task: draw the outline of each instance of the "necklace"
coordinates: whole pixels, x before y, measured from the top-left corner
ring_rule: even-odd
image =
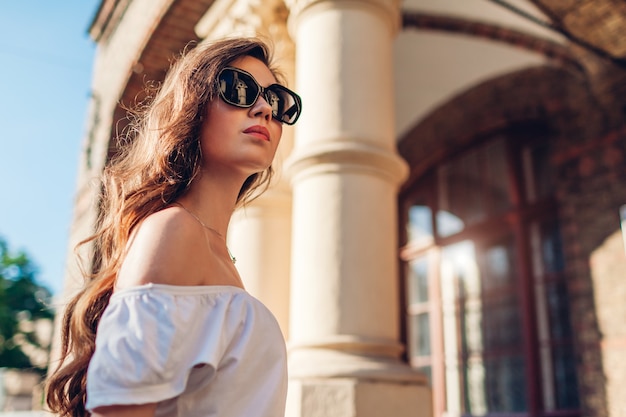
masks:
[[[176,205],[177,205],[183,209],[193,217],[200,223],[200,225],[217,235],[225,241],[224,237],[221,233],[205,224],[196,214],[192,212],[179,202],[172,203]],[[229,249],[227,245],[226,248],[233,264],[237,263],[236,262],[236,259],[232,254]]]

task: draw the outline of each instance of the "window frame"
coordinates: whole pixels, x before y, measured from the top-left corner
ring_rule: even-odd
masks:
[[[444,414],[446,408],[445,369],[443,362],[444,343],[442,325],[440,278],[439,266],[443,248],[462,241],[488,242],[508,234],[512,237],[519,264],[519,280],[520,310],[524,343],[523,350],[526,363],[526,388],[528,408],[526,413],[490,413],[489,416],[568,417],[580,417],[580,410],[567,410],[545,411],[542,384],[542,370],[540,364],[540,347],[535,293],[536,279],[532,266],[532,256],[530,244],[530,232],[526,227],[533,223],[542,224],[546,221],[558,221],[558,209],[554,195],[547,195],[529,202],[528,172],[523,153],[528,146],[547,140],[545,132],[538,133],[534,128],[491,136],[448,156],[415,180],[400,193],[399,203],[400,237],[400,268],[402,311],[401,317],[402,337],[406,345],[405,360],[413,366],[419,367],[430,363],[433,389],[433,405],[436,417]],[[504,144],[511,206],[506,212],[466,227],[460,232],[444,237],[439,236],[436,218],[438,211],[438,168],[458,157],[486,146],[497,140],[502,140]],[[429,300],[425,303],[429,306],[431,353],[429,358],[412,358],[409,346],[409,323],[411,312],[415,313],[424,308],[409,305],[407,285],[409,262],[419,257],[425,257],[428,261]],[[430,207],[432,238],[416,245],[408,241],[408,234],[405,225],[409,225],[408,212],[417,196],[421,196],[426,206]],[[550,346],[555,345],[551,338]]]

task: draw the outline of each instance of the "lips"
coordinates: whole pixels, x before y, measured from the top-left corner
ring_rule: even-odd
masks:
[[[244,131],[245,134],[249,134],[257,137],[263,140],[270,141],[270,135],[268,129],[264,127],[259,125],[255,125],[250,127],[245,130]]]

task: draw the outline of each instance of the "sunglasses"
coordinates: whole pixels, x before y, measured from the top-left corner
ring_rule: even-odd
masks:
[[[267,87],[261,87],[251,74],[241,69],[230,67],[226,67],[220,72],[218,77],[219,89],[219,95],[225,102],[231,105],[242,108],[249,108],[253,106],[261,94],[265,100],[272,108],[272,117],[281,122],[292,126],[297,120],[301,113],[302,104],[301,99],[296,93],[281,85],[277,84],[273,84]]]

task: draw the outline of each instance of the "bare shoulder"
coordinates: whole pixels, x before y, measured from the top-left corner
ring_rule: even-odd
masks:
[[[202,229],[195,220],[179,207],[170,207],[155,213],[143,220],[131,237],[122,265],[118,273],[116,284],[117,288],[123,288],[150,283],[181,285],[195,285],[198,278],[198,262],[209,249]]]

